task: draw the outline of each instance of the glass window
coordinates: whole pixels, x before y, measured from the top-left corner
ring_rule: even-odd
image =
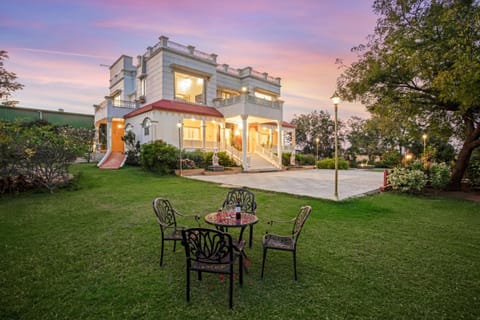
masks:
[[[263,99],[270,101],[274,100],[272,99],[274,98],[270,95],[265,94],[255,91],[254,96],[255,94],[255,97]]]
[[[140,96],[141,96],[145,97],[146,95],[146,80],[147,79],[144,78],[140,79]]]
[[[143,122],[142,127],[143,125],[144,131],[144,135],[147,136],[149,135],[150,131],[151,124],[151,120],[148,118],[146,118]]]
[[[205,104],[205,79],[198,77],[178,72],[175,72],[175,100],[193,103]]]

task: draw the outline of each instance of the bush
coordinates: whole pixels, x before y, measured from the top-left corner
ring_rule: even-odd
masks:
[[[433,163],[430,167],[429,172],[430,170],[430,180],[431,186],[435,189],[443,189],[448,185],[450,178],[450,170],[449,166],[445,163]]]
[[[317,162],[317,168],[322,169],[335,169],[335,160],[332,158],[325,158]],[[349,163],[348,161],[341,158],[339,159],[338,160],[338,169],[343,170],[349,169]]]
[[[218,158],[219,160],[219,164],[220,166],[229,167],[236,167],[237,165],[234,160],[230,158],[226,152],[222,151],[217,153]],[[205,155],[205,168],[212,165],[212,162],[213,152],[206,152]]]
[[[480,158],[472,158],[470,161],[469,165],[466,172],[466,177],[469,179],[472,186],[480,186]]]
[[[389,168],[394,168],[401,164],[401,155],[398,151],[394,150],[392,151],[388,151],[383,154],[382,159],[383,165]]]
[[[414,170],[406,168],[395,168],[388,176],[388,180],[391,185],[393,190],[397,190],[403,192],[411,193],[415,193],[419,192],[423,190],[427,182],[427,176],[420,170]]]
[[[191,151],[187,152],[184,152],[182,156],[182,158],[188,159],[194,162],[196,168],[204,168],[206,167],[206,163],[205,156],[206,156],[205,152],[201,151]]]
[[[175,147],[166,143],[162,140],[158,140],[151,143],[144,144],[141,146],[140,161],[141,165],[145,170],[161,174],[172,174],[177,166],[178,162],[179,150]]]
[[[127,151],[126,152],[127,157],[125,163],[127,165],[137,166],[140,165],[140,151],[141,149],[140,142],[136,140],[136,138],[135,134],[131,131],[127,131],[122,139],[124,142],[126,146]]]
[[[297,161],[299,165],[315,165],[315,158],[313,155],[307,154],[306,155],[302,154],[296,154],[296,161]]]

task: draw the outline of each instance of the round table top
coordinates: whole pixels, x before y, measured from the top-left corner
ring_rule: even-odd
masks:
[[[204,218],[207,223],[223,227],[245,227],[257,223],[259,219],[256,215],[247,213],[241,213],[241,219],[236,220],[235,213],[232,214],[224,212],[216,212],[207,214]]]

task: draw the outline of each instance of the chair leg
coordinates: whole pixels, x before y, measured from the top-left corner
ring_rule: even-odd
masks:
[[[162,236],[161,246],[161,250],[160,263],[160,268],[163,264],[163,260],[164,250],[164,240]]]
[[[230,278],[229,298],[229,306],[231,310],[233,307],[233,278],[234,276],[233,269],[231,269]]]
[[[174,240],[173,242],[174,242],[173,252],[177,251],[176,250],[176,242],[178,241]]]
[[[297,275],[296,260],[296,251],[293,251],[293,259],[294,269],[294,273],[295,281],[297,281]]]
[[[244,265],[243,254],[240,254],[239,259],[239,281],[241,287],[243,284],[243,273]]]
[[[201,271],[198,271],[198,280],[201,281],[202,279],[202,275]]]
[[[187,283],[186,294],[186,299],[188,303],[190,300],[190,271],[187,265],[187,275],[186,279]]]
[[[249,242],[249,248],[252,248],[253,230],[253,225],[250,226]]]
[[[266,261],[267,248],[264,247],[263,252],[262,266],[261,277],[263,280],[264,271],[265,259]]]

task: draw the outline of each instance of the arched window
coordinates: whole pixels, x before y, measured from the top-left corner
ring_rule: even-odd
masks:
[[[125,129],[125,133],[130,132],[134,131],[133,130],[133,125],[129,123],[127,123],[127,126],[126,124],[124,131]]]
[[[145,118],[142,124],[142,126],[144,129],[144,135],[147,136],[150,134],[151,120],[149,118]]]

